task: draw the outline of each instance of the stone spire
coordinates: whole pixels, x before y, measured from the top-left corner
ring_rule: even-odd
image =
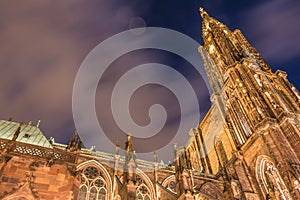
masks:
[[[158,162],[158,158],[156,150],[154,150],[153,155],[153,160],[156,164]]]
[[[125,147],[126,153],[132,153],[134,151],[132,142],[131,138],[131,134],[129,134],[131,133],[127,134],[127,142],[125,143]]]
[[[78,149],[78,144],[81,150],[82,145],[80,137],[78,142],[78,133],[75,129],[75,131],[66,148],[66,150],[71,151],[71,152],[74,151]]]
[[[116,142],[116,147],[115,154],[118,155],[119,155],[120,147],[120,143],[118,139]]]
[[[135,186],[136,180],[136,167],[137,169],[136,157],[131,138],[131,136],[129,133],[127,136],[127,140],[125,143],[125,162],[123,168],[124,174],[123,172],[123,177],[124,183],[120,191],[120,196],[123,198],[121,199],[130,200],[134,200],[136,195],[136,184]]]
[[[174,153],[175,161],[174,159],[175,171],[176,186],[177,198],[180,199],[190,200],[194,199],[192,196],[193,192],[193,188],[192,177],[191,169],[192,167],[190,161],[190,157],[187,152],[185,147],[179,147],[178,150],[176,145],[174,145]]]
[[[135,171],[136,166],[135,159],[136,161],[136,157],[132,142],[131,137],[131,136],[129,133],[127,136],[127,141],[125,143],[125,156],[124,171],[128,171],[127,172],[134,170]],[[132,175],[134,174],[129,174]],[[132,176],[131,178],[133,178]]]
[[[210,17],[208,13],[200,7],[200,14],[202,18],[202,35],[204,43],[204,47],[218,67],[220,72],[223,76],[223,79],[226,79],[226,69],[231,65],[241,60],[244,56],[243,50],[242,46],[234,35],[227,26],[212,17]]]
[[[199,8],[200,14],[200,16],[203,18],[207,16],[209,16],[207,12],[201,7]]]

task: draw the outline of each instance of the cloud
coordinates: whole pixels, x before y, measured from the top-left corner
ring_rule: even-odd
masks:
[[[145,85],[134,92],[130,99],[129,106],[126,104],[125,97],[130,91],[122,88],[128,88],[132,89],[131,84],[136,81],[141,82],[145,80],[169,80],[164,86],[171,86],[179,89],[178,96],[184,96],[184,101],[179,101],[185,105],[184,110],[191,114],[184,116],[186,120],[190,122],[195,121],[195,118],[190,119],[195,115],[195,109],[189,90],[184,89],[180,83],[184,80],[174,80],[170,81],[171,74],[161,73],[157,74],[157,65],[142,73],[135,71],[131,73],[135,76],[128,79],[128,72],[133,67],[146,63],[163,63],[169,66],[174,66],[170,61],[166,64],[166,57],[162,56],[163,52],[152,50],[144,50],[130,53],[122,56],[113,63],[102,76],[97,89],[96,100],[96,107],[98,116],[98,120],[104,133],[99,133],[97,127],[93,126],[94,122],[90,115],[86,115],[90,107],[78,106],[79,112],[77,113],[82,113],[76,122],[82,129],[84,134],[89,133],[85,136],[88,146],[96,145],[98,150],[103,150],[111,148],[118,138],[121,142],[127,139],[121,129],[126,133],[130,132],[135,136],[145,137],[145,132],[149,132],[149,128],[144,131],[133,131],[139,129],[133,128],[133,124],[117,126],[125,123],[132,118],[139,126],[144,126],[150,124],[149,109],[153,104],[160,104],[167,110],[169,122],[167,127],[157,125],[157,119],[161,119],[161,113],[153,117],[154,129],[158,127],[163,128],[163,134],[159,137],[148,139],[143,142],[134,139],[134,143],[137,153],[144,151],[155,150],[159,150],[163,145],[171,147],[167,150],[172,152],[172,143],[169,144],[176,134],[176,141],[180,145],[184,145],[188,139],[188,131],[193,126],[189,126],[187,130],[177,132],[180,121],[180,110],[174,96],[165,88],[154,85]],[[201,101],[200,106],[201,112],[206,109],[203,104],[207,103],[207,98],[208,94],[206,85],[198,79],[191,79],[191,74],[187,79],[190,80],[191,84],[196,87],[198,95]],[[123,80],[121,85],[123,94],[117,92],[120,96],[114,98],[116,103],[114,107],[118,115],[112,116],[111,106],[112,92],[116,92],[115,85],[125,73],[127,76]],[[158,152],[161,159],[169,160],[173,157],[163,149],[163,152]],[[177,62],[176,66],[187,71],[190,66],[186,63],[182,62]],[[85,88],[79,96],[84,98],[88,96],[89,91]],[[104,134],[111,140],[100,145],[101,141],[105,140]],[[123,112],[123,108],[130,111],[130,116]],[[93,80],[93,77],[84,76],[84,79]],[[116,46],[111,46],[111,51],[115,48],[120,48]],[[121,117],[124,120],[118,120],[117,116]],[[149,133],[146,137],[153,136]],[[192,74],[196,72],[188,71]],[[144,157],[150,159],[148,155]],[[173,60],[175,56],[170,59]]]
[[[89,3],[82,1],[61,1],[59,4],[52,1],[38,1],[28,0],[16,3],[8,1],[2,1],[0,4],[0,66],[1,70],[0,77],[0,104],[1,106],[0,117],[5,119],[12,116],[17,121],[42,120],[41,126],[48,136],[53,135],[60,141],[67,140],[65,135],[69,135],[73,132],[74,124],[72,123],[71,98],[73,84],[76,73],[85,55],[96,45],[108,37],[125,29],[133,14],[130,7],[125,7],[115,0],[99,1],[89,1]]]
[[[300,14],[300,2],[292,0],[275,0],[273,1],[268,1],[253,8],[248,11],[243,12],[241,15],[241,20],[240,20],[243,25],[242,30],[249,39],[255,48],[256,47],[263,57],[275,63],[282,64],[290,60],[299,57],[300,51],[300,41],[299,37],[300,33],[300,20],[299,22]]]
[[[87,54],[102,41],[111,36],[127,29],[129,25],[133,27],[144,25],[142,18],[136,18],[132,5],[124,3],[120,0],[84,1],[62,1],[58,4],[50,0],[41,1],[27,0],[16,4],[9,1],[0,1],[0,71],[0,118],[5,119],[12,117],[15,121],[24,122],[42,120],[41,128],[47,137],[54,136],[57,142],[66,143],[75,129],[72,113],[72,90],[75,77],[81,63]],[[123,72],[125,62],[128,67],[150,62],[155,58],[157,62],[162,63],[167,59],[159,53],[154,55],[140,53],[140,54],[127,57],[120,61],[112,71],[108,71],[103,80],[103,92],[111,90],[111,84],[116,76]],[[133,107],[135,119],[147,119],[147,109],[142,107],[151,105],[156,99],[152,99],[153,95],[160,97],[160,102],[166,104],[170,103],[162,90],[153,88],[143,93],[137,93],[135,97],[143,97],[141,102],[137,102]],[[201,102],[207,102],[207,91],[205,85],[201,84],[198,79],[192,79],[192,84],[199,87],[198,96]],[[99,112],[100,117],[108,118],[109,113]],[[97,92],[96,100],[103,97],[103,93]],[[177,118],[174,114],[176,110],[171,110],[171,119]],[[176,129],[177,123],[171,123],[170,129]],[[113,131],[112,125],[107,123],[109,129]],[[180,145],[184,144],[186,140],[180,140]],[[188,133],[182,133],[185,139]],[[119,47],[114,45],[112,49]],[[100,146],[106,144],[94,144]],[[189,106],[190,111],[194,109]],[[173,105],[168,106],[174,109]],[[86,111],[82,107],[82,112]],[[165,155],[170,156],[170,152]]]

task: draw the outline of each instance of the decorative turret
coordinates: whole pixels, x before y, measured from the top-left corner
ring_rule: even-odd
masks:
[[[16,140],[18,137],[21,131],[23,124],[24,123],[20,123],[18,128],[14,134],[12,140],[12,141],[16,141]]]
[[[116,142],[116,147],[115,154],[118,155],[119,155],[120,147],[120,143],[118,139]]]
[[[80,152],[81,149],[83,145],[82,139],[80,136],[79,138],[76,145],[75,146],[76,151],[79,152]]]
[[[195,199],[192,197],[193,191],[192,170],[192,165],[191,167],[190,159],[188,153],[184,147],[180,147],[178,150],[176,144],[174,144],[174,154],[175,158],[174,160],[175,170],[176,186],[177,198],[180,199]]]
[[[158,158],[156,150],[154,150],[153,155],[153,160],[156,164],[158,162]]]
[[[126,175],[126,179],[123,179],[128,181],[126,182],[131,182],[129,181],[135,182],[135,177],[136,161],[135,163],[136,157],[135,152],[133,148],[132,139],[131,141],[131,136],[129,133],[127,136],[127,140],[125,144],[125,156],[124,171]]]
[[[129,134],[127,134],[127,140],[125,144],[125,148],[127,155],[129,153],[133,153],[134,149],[133,150],[133,145],[131,139],[131,135]]]
[[[133,145],[130,134],[127,135],[127,140],[125,144],[125,161],[123,169],[123,185],[120,192],[122,199],[129,200],[135,200],[136,192],[136,168],[137,168],[135,151],[134,150]]]
[[[78,153],[81,149],[83,144],[82,142],[82,139],[78,136],[78,132],[76,131],[75,131],[66,148],[66,150],[72,152],[77,151]]]

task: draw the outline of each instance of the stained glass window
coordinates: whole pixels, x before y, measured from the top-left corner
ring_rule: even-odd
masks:
[[[136,190],[136,200],[148,200],[152,199],[150,197],[150,191],[148,187],[146,185],[141,177],[137,175],[136,178],[136,179],[138,186]]]
[[[107,185],[105,179],[103,178],[101,173],[99,169],[93,166],[89,166],[85,168],[84,168],[81,174],[81,184],[79,193],[78,198],[78,200],[106,200],[107,198]]]

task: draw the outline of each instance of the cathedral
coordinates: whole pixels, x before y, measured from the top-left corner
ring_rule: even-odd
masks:
[[[190,131],[190,138],[184,147],[178,147],[174,144],[174,164],[166,165],[158,162],[155,152],[153,162],[138,159],[135,155],[133,143],[129,134],[125,143],[125,155],[120,155],[120,145],[117,143],[115,155],[84,148],[81,140],[76,131],[67,145],[56,143],[53,138],[47,139],[39,128],[39,123],[35,125],[30,122],[25,124],[8,120],[0,120],[0,199],[5,200],[114,200],[206,200],[295,200],[300,198],[300,92],[288,81],[286,72],[278,70],[274,73],[262,57],[248,42],[239,29],[231,31],[227,26],[212,17],[205,10],[200,9],[202,20],[202,34],[204,45],[199,47],[199,55],[203,59],[206,72],[213,91],[210,99],[212,103],[211,107],[199,125]]]

